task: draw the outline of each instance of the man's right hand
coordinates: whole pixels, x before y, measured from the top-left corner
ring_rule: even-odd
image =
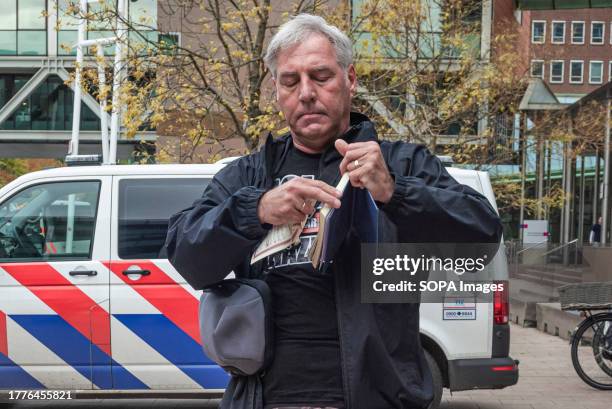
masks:
[[[258,205],[258,216],[262,224],[267,223],[273,225],[294,224],[302,222],[306,216],[313,213],[316,202],[321,202],[333,208],[339,208],[341,193],[333,187],[321,181],[297,177],[265,193],[261,198]]]

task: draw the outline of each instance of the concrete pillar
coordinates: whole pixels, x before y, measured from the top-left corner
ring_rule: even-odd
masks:
[[[603,219],[602,223],[601,240],[602,245],[607,242],[607,234],[609,222],[609,206],[608,202],[609,198],[610,160],[610,111],[611,107],[610,102],[610,97],[609,95],[606,104],[606,117],[605,130],[604,165],[603,188],[603,192],[602,215]]]
[[[547,178],[546,187],[546,192],[549,196],[552,189],[551,169],[552,167],[552,142],[547,140],[546,143],[546,180]],[[547,205],[545,208],[545,218],[550,220],[550,210]]]
[[[47,20],[47,40],[48,48],[47,53],[49,57],[57,57],[57,50],[58,46],[57,41],[57,33],[56,29],[58,9],[57,0],[49,0],[47,3],[47,11],[48,15]]]
[[[524,113],[522,113],[521,118],[521,184],[521,195],[519,216],[520,224],[520,232],[519,237],[522,245],[524,236],[524,213],[525,189],[526,167],[527,161],[526,157],[527,155],[527,151],[526,147],[527,143],[527,138],[526,134],[527,130],[527,115]]]
[[[596,148],[595,157],[595,170],[593,191],[593,195],[592,201],[593,205],[592,212],[592,224],[596,224],[598,217],[599,191],[600,162],[599,155],[599,150],[600,149]]]
[[[537,219],[543,219],[543,207],[544,185],[544,142],[541,136],[538,133],[537,140],[537,180]]]
[[[561,188],[565,195],[566,189],[566,179],[567,171],[566,173],[567,162],[566,147],[566,143],[562,141],[562,171]],[[564,243],[564,237],[566,221],[566,214],[563,207],[560,211],[560,226],[559,243]]]
[[[563,210],[564,218],[563,234],[562,243],[565,244],[570,241],[571,209],[572,199],[572,157],[571,159],[572,151],[572,146],[571,142],[565,142],[565,155],[564,164],[565,184],[564,189],[565,195],[564,206]]]
[[[585,156],[581,154],[580,169],[580,193],[578,217],[578,241],[579,245],[582,245],[584,237],[584,231],[585,193]]]

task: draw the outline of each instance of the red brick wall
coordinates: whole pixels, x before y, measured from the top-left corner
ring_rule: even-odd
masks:
[[[610,81],[609,72],[609,65],[612,60],[611,28],[612,20],[612,8],[589,9],[536,11],[530,12],[532,20],[541,20],[546,21],[545,44],[531,44],[531,23],[529,22],[526,27],[529,33],[528,38],[521,43],[528,49],[528,60],[537,59],[545,60],[545,80],[555,93],[586,94],[601,86],[601,84],[589,84],[589,61],[594,60],[603,61],[603,83]],[[550,60],[565,60],[563,84],[550,84]],[[571,21],[585,21],[585,40],[583,45],[571,44]],[[573,84],[569,83],[570,75],[570,60],[584,60],[583,79],[583,84]],[[604,22],[604,45],[590,45],[591,21],[599,21]],[[565,21],[565,44],[552,44],[551,37],[552,21]]]
[[[513,46],[516,52],[518,52],[522,63],[514,67],[517,75],[523,75],[528,72],[529,66],[529,50],[524,46],[529,40],[530,31],[529,12],[523,12],[521,21],[518,21],[515,15],[515,9],[514,0],[493,0],[493,24],[492,33],[493,37],[500,36],[509,32],[513,33]]]

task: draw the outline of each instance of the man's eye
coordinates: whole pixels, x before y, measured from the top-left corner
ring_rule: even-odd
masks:
[[[324,82],[330,79],[330,76],[326,75],[324,76],[317,76],[315,79],[320,82]]]
[[[296,85],[297,84],[297,80],[293,79],[286,79],[282,81],[281,84],[286,87],[291,87]]]

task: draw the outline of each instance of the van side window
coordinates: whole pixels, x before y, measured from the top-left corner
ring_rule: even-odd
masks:
[[[210,179],[196,178],[165,178],[161,179],[122,179],[119,183],[119,216],[118,239],[118,254],[121,259],[155,259],[166,258],[164,246],[170,216],[192,205],[195,200],[201,197]]]
[[[91,256],[100,187],[100,181],[74,181],[72,182],[58,182],[34,185],[19,192],[0,205],[0,262],[22,261],[42,261],[89,260]]]

